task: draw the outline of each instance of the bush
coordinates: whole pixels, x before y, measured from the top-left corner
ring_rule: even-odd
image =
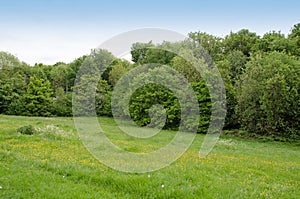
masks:
[[[29,125],[24,125],[26,126],[22,126],[17,129],[17,132],[22,134],[29,135],[33,135],[35,132],[35,128],[34,130],[33,126]]]

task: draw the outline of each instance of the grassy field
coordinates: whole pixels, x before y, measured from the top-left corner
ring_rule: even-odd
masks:
[[[77,136],[72,118],[42,118],[7,116],[0,115],[0,198],[300,198],[300,144],[261,142],[253,140],[245,140],[229,137],[222,137],[207,158],[199,159],[198,154],[204,135],[198,135],[189,149],[182,157],[166,168],[151,173],[137,174],[122,173],[109,168],[93,158],[84,147]],[[170,131],[163,131],[160,139],[138,141],[121,134],[113,120],[109,118],[100,118],[101,122],[106,130],[108,136],[112,141],[128,151],[145,152],[158,148],[167,143],[174,133]],[[16,132],[18,127],[29,124],[38,129],[39,133],[32,135],[22,135]]]

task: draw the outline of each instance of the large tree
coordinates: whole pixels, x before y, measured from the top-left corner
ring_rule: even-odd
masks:
[[[50,116],[52,115],[53,107],[53,89],[52,89],[49,81],[48,80],[40,79],[34,76],[32,76],[28,85],[26,94],[24,96],[24,100],[26,104],[26,110],[25,115],[40,116]]]
[[[283,52],[290,52],[292,47],[292,45],[291,40],[287,39],[284,34],[283,34],[280,32],[271,31],[273,32],[269,32],[263,35],[263,37],[259,40],[258,41],[256,45],[259,51],[260,50],[261,50],[265,52],[274,51]]]
[[[73,83],[71,82],[72,80],[73,71],[71,67],[68,65],[64,64],[61,64],[54,66],[53,69],[52,68],[51,73],[52,86],[55,90],[55,91],[59,88],[63,88],[66,93],[70,90],[71,90],[71,86]]]
[[[218,37],[202,32],[192,32],[188,34],[189,36],[196,45],[199,45],[207,51],[210,56],[214,59],[218,59],[218,57],[222,52],[222,39]]]
[[[236,33],[231,32],[228,36],[226,36],[223,43],[224,47],[225,53],[228,53],[232,51],[237,50],[241,51],[244,55],[249,56],[250,56],[250,54],[253,50],[253,48],[259,38],[259,36],[255,35],[257,34],[246,29],[242,29]]]
[[[300,56],[300,23],[296,24],[295,24],[291,31],[291,32],[288,36],[289,40],[290,39],[292,43],[292,54],[298,56]]]
[[[21,63],[18,58],[11,54],[6,52],[2,52],[1,50],[0,55],[0,69],[3,68],[17,66],[21,66],[19,65],[23,64],[25,63]]]
[[[240,121],[243,127],[252,132],[270,135],[278,135],[286,137],[290,137],[299,136],[300,118],[300,68],[300,63],[297,58],[284,54],[286,53],[272,52],[268,54],[258,54],[247,63],[246,71],[242,76],[239,84],[237,96],[238,108]]]

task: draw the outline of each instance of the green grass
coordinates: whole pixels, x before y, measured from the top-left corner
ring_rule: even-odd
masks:
[[[273,142],[261,142],[254,140],[246,140],[230,137],[222,137],[207,158],[199,159],[198,154],[204,135],[198,135],[191,146],[182,157],[167,167],[154,172],[141,174],[131,174],[119,172],[109,168],[93,158],[84,147],[77,136],[72,118],[42,118],[7,116],[0,115],[0,187],[0,198],[300,198],[300,146],[296,144]],[[111,118],[99,118],[107,135],[115,144],[129,151],[140,152],[148,152],[156,149],[166,144],[175,134],[171,131],[166,131],[150,139],[137,140],[122,134]],[[31,125],[42,130],[39,134],[32,135],[22,135],[16,132],[17,128],[24,125]]]

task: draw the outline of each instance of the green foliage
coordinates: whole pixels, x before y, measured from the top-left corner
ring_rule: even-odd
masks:
[[[173,68],[186,78],[189,82],[198,82],[201,80],[201,76],[200,74],[195,67],[191,65],[192,64],[188,62],[183,58],[179,56],[177,56],[172,59],[171,64],[172,68]]]
[[[295,24],[291,30],[291,33],[289,34],[289,38],[295,38],[300,37],[300,23],[296,23],[298,24]]]
[[[93,49],[89,57],[91,57],[93,64],[95,64],[96,67],[99,72],[103,73],[112,63],[115,59],[115,58],[112,54],[112,53],[104,49],[95,49],[94,51]],[[94,72],[93,69],[92,72]]]
[[[218,58],[218,55],[222,53],[222,42],[221,38],[213,36],[203,32],[192,32],[188,34],[188,35],[196,45],[199,45],[207,51],[208,53],[214,60]]]
[[[234,85],[236,81],[237,81],[241,78],[239,77],[244,73],[246,62],[247,64],[248,58],[240,51],[230,51],[226,57],[226,60],[228,60],[229,68],[229,74],[231,82]]]
[[[140,62],[145,59],[147,52],[151,47],[155,47],[154,46],[152,43],[152,41],[148,42],[150,43],[140,43],[138,42],[133,44],[131,48],[132,61],[136,63],[139,62]]]
[[[72,93],[69,92],[67,93],[66,94],[63,88],[58,88],[56,91],[56,96],[54,100],[53,110],[53,114],[57,116],[72,116]]]
[[[91,76],[87,74],[82,74],[84,75],[81,75],[77,81],[77,82],[74,87],[73,96],[73,105],[72,103],[73,110],[76,114],[76,116],[89,116],[94,115],[95,109],[95,100],[96,90],[97,80],[95,76]]]
[[[113,86],[115,86],[120,78],[124,76],[131,68],[132,70],[132,64],[126,60],[124,60],[116,59],[111,65],[111,70],[109,72],[108,77],[109,75],[108,82]]]
[[[125,79],[128,72],[147,64],[152,63],[157,64],[157,68],[167,65],[178,72],[187,80],[197,96],[200,110],[200,117],[198,132],[206,132],[210,119],[212,105],[210,101],[217,98],[217,96],[210,96],[202,75],[211,80],[210,90],[218,89],[214,74],[209,69],[216,65],[223,79],[226,93],[227,109],[225,124],[226,129],[242,127],[257,135],[288,139],[299,137],[299,91],[300,23],[293,25],[290,33],[286,36],[279,31],[271,31],[266,33],[261,37],[255,33],[245,29],[230,34],[222,38],[202,32],[192,32],[188,34],[189,39],[183,41],[173,42],[164,41],[160,44],[146,43],[136,43],[132,45],[131,52],[133,63],[115,57],[105,49],[96,49],[91,51],[90,55],[83,56],[70,63],[57,62],[53,65],[45,65],[41,63],[30,66],[20,61],[14,55],[4,52],[0,52],[0,114],[36,116],[72,116],[72,109],[79,115],[97,115],[112,116],[111,104],[112,94],[118,81]],[[140,126],[151,125],[150,117],[156,110],[157,118],[163,117],[165,112],[167,116],[165,128],[177,128],[181,120],[180,115],[181,108],[174,93],[160,84],[169,80],[168,84],[177,84],[172,80],[174,73],[157,78],[161,78],[156,84],[150,83],[136,90],[130,98],[130,114]],[[149,71],[140,71],[144,75],[139,79],[135,76],[130,78],[142,82],[155,70]],[[118,93],[121,105],[130,91],[125,89],[123,93]],[[163,71],[156,71],[158,75]],[[122,114],[123,110],[116,110]],[[183,59],[189,57],[189,61]]]
[[[68,77],[69,77],[69,78],[68,82],[70,83],[70,88],[72,89],[74,85],[76,77],[80,69],[80,68],[87,57],[88,56],[81,56],[83,57],[78,58],[69,64],[67,65],[72,69],[70,70],[71,72]]]
[[[169,89],[159,84],[149,83],[137,89],[131,97],[130,103],[129,107],[130,115],[137,124],[141,126],[145,126],[151,123],[150,113],[154,105],[160,104],[164,108],[166,115],[166,120],[164,128],[168,128],[175,129],[179,126],[181,119],[181,112],[182,108],[178,100],[178,96],[173,92]],[[206,133],[207,129],[209,125],[211,114],[211,102],[209,92],[205,82],[203,80],[197,83],[192,83],[191,85],[195,93],[198,100],[199,106],[200,115],[199,124],[185,124],[186,127],[195,125],[198,126],[198,132],[202,133]],[[160,71],[159,73],[166,74],[160,70],[162,69],[156,69],[154,68],[149,71],[143,75],[140,76],[147,79],[145,76],[150,75],[156,71]],[[172,81],[172,76],[168,77],[165,76],[166,81],[168,81],[168,85],[174,87],[176,83],[175,82],[171,83]],[[164,115],[161,109],[157,114],[160,115]]]
[[[153,49],[149,49],[146,53],[146,55],[144,59],[140,61],[141,65],[143,63],[155,63],[166,64],[166,65],[170,63],[173,58],[174,57],[176,56],[175,53],[171,52],[161,48],[162,47],[160,47]]]
[[[18,66],[25,63],[21,63],[18,58],[11,54],[6,52],[0,52],[0,69],[4,68],[8,68]]]
[[[197,83],[192,83],[192,86],[197,97],[199,105],[199,112],[200,116],[199,119],[198,132],[201,133],[206,133],[210,123],[211,115],[211,107],[212,105],[209,91],[207,86],[204,80],[201,81]]]
[[[72,68],[65,64],[58,64],[52,68],[50,73],[51,77],[52,89],[53,87],[55,91],[56,90],[59,88],[63,88],[65,92],[67,92],[72,89],[71,88],[72,83],[69,81],[72,80],[71,76],[73,75],[73,71]]]
[[[96,108],[96,114],[100,116],[112,116],[111,105],[111,87],[107,82],[106,80],[100,80],[97,85],[97,88],[95,96],[95,101],[96,105],[95,110]]]
[[[247,65],[246,71],[240,80],[237,96],[238,108],[240,120],[243,127],[250,131],[269,135],[273,134],[285,137],[299,137],[300,117],[300,81],[300,62],[294,57],[289,56],[283,53],[273,52],[268,54],[259,54],[252,58],[250,62]]]
[[[166,111],[167,116],[166,121],[165,128],[177,128],[179,124],[180,120],[180,106],[178,100],[174,94],[168,89],[160,85],[156,84],[148,84],[136,90],[136,92],[132,95],[129,108],[130,114],[133,119],[138,125],[143,126],[150,124],[151,120],[149,114],[152,106],[158,104],[162,105]]]
[[[291,31],[291,32],[288,36],[289,39],[291,40],[292,46],[291,52],[293,55],[300,56],[300,23],[296,24],[295,24]]]
[[[131,49],[132,61],[133,61],[139,64],[153,63],[168,64],[172,61],[171,60],[177,55],[173,52],[168,50],[166,50],[170,48],[170,43],[166,42],[165,42],[160,45],[156,45],[158,46],[153,45],[151,41],[148,43],[134,43]]]
[[[23,67],[16,67],[7,69],[4,71],[0,70],[0,74],[1,76],[1,71],[3,76],[0,81],[0,113],[9,114],[21,115],[24,110],[24,104],[23,97],[26,92],[28,79],[27,77],[24,69],[28,67],[25,66]]]
[[[265,52],[275,51],[282,52],[290,52],[292,47],[292,44],[290,39],[285,38],[285,35],[279,32],[271,31],[273,32],[266,33],[257,43],[258,49]]]
[[[34,76],[30,78],[30,81],[28,85],[26,94],[24,96],[24,100],[26,104],[25,106],[26,108],[26,115],[39,116],[48,116],[52,115],[53,105],[53,91],[52,89],[49,81],[42,79],[38,79],[38,78]]]
[[[33,126],[31,125],[24,125],[26,126],[22,126],[17,129],[17,132],[25,135],[33,135],[35,132],[35,130]]]
[[[244,55],[249,56],[250,56],[250,54],[253,50],[253,48],[259,38],[260,37],[255,34],[257,33],[250,32],[250,31],[246,29],[243,29],[236,33],[231,32],[228,36],[225,37],[224,42],[224,48],[226,53],[237,50],[242,52]]]

